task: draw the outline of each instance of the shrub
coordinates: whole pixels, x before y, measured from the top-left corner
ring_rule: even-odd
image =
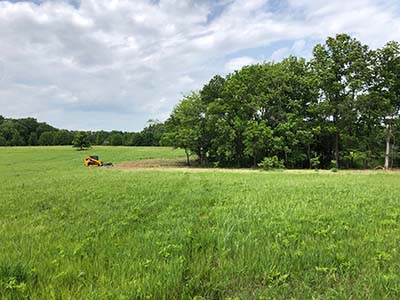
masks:
[[[338,172],[338,168],[336,166],[336,160],[331,160],[331,166],[330,171],[334,172]]]
[[[282,169],[284,169],[285,168],[283,160],[279,160],[277,156],[273,156],[271,157],[266,157],[257,165],[261,168],[265,170]]]
[[[315,169],[315,170],[319,168],[320,164],[319,156],[315,157],[310,159],[311,168]]]

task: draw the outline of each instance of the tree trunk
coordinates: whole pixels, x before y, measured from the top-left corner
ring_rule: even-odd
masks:
[[[390,150],[391,132],[391,126],[389,123],[387,126],[386,149],[385,154],[385,160],[384,167],[385,169],[389,169],[390,167]]]
[[[286,150],[284,151],[285,161],[285,167],[288,168],[288,155]]]
[[[339,151],[339,133],[340,132],[336,131],[335,140],[335,156],[336,164],[336,168],[339,169],[339,158],[340,160]]]
[[[201,166],[206,166],[207,163],[206,152],[203,148],[199,151],[201,151],[200,154],[201,152],[200,158]]]
[[[186,148],[185,147],[185,152],[187,160],[187,166],[190,166],[190,162],[188,149]]]
[[[312,167],[311,162],[311,148],[310,144],[307,144],[307,153],[308,161],[309,169],[313,168]]]
[[[395,155],[394,143],[391,147],[391,158],[390,165],[390,169],[393,169],[394,159],[395,161],[394,153]]]

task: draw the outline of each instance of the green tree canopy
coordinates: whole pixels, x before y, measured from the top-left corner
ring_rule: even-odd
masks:
[[[54,132],[50,131],[46,131],[41,134],[38,141],[39,145],[45,146],[54,145],[55,136]]]
[[[82,150],[86,148],[90,148],[91,146],[90,140],[89,139],[89,135],[88,133],[83,131],[80,131],[76,133],[73,141],[73,147],[77,148],[80,150]]]
[[[400,105],[400,48],[398,42],[390,42],[381,49],[372,50],[356,39],[346,34],[339,34],[334,37],[329,37],[324,43],[315,46],[311,61],[291,56],[277,63],[268,62],[247,66],[224,77],[216,75],[200,91],[187,95],[174,109],[166,123],[166,131],[163,139],[176,147],[184,148],[187,153],[195,153],[202,162],[210,162],[219,165],[254,166],[263,161],[274,158],[279,162],[283,161],[286,168],[313,168],[317,166],[327,168],[334,166],[338,168],[372,167],[382,164],[384,157],[396,157],[394,144],[396,132],[400,131],[398,124]],[[385,141],[387,151],[383,152]]]

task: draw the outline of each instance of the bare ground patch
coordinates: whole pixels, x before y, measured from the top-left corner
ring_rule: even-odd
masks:
[[[116,169],[128,170],[131,169],[144,169],[151,168],[149,169],[160,168],[182,168],[186,166],[187,167],[185,164],[185,160],[181,159],[144,159],[142,160],[138,160],[130,161],[119,163],[114,165]]]
[[[123,170],[176,170],[194,172],[208,172],[212,171],[227,172],[233,171],[240,172],[251,172],[257,170],[243,168],[239,169],[225,168],[218,168],[202,167],[198,165],[194,164],[190,166],[187,166],[186,159],[145,159],[143,160],[138,160],[119,163],[114,165],[114,169]]]
[[[145,159],[141,160],[137,160],[118,163],[114,165],[114,169],[130,171],[128,170],[162,170],[198,172],[208,172],[212,171],[223,172],[262,172],[262,169],[240,168],[221,168],[201,167],[197,165],[187,166],[186,159]],[[337,172],[333,172],[329,170],[318,170],[318,171],[306,169],[289,169],[287,170],[281,170],[276,172],[306,174],[339,174],[383,174],[381,173],[387,174],[400,173],[400,169],[388,170],[341,170]],[[276,171],[268,171],[272,173]]]

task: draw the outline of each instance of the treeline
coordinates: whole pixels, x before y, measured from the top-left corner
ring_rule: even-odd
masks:
[[[400,84],[400,45],[396,42],[389,42],[382,49],[373,50],[356,39],[344,34],[340,34],[335,37],[328,38],[325,43],[316,45],[311,61],[291,56],[278,63],[269,62],[247,66],[225,77],[215,76],[199,91],[186,96],[174,109],[166,123],[167,131],[162,141],[184,149],[188,155],[196,154],[202,164],[212,164],[222,166],[256,166],[262,162],[269,164],[282,164],[287,168],[370,168],[380,166],[390,167],[399,164],[397,141],[399,134]]]
[[[44,146],[55,145],[72,145],[75,137],[79,133],[76,131],[71,131],[62,129],[58,129],[46,123],[39,122],[34,118],[30,118],[13,119],[0,116],[0,146],[33,146],[40,145]],[[154,120],[149,120],[148,125],[141,132],[103,131],[86,131],[86,136],[89,144],[94,145],[109,145],[118,146],[122,145],[129,146],[159,146],[161,138],[164,132],[164,124]]]

